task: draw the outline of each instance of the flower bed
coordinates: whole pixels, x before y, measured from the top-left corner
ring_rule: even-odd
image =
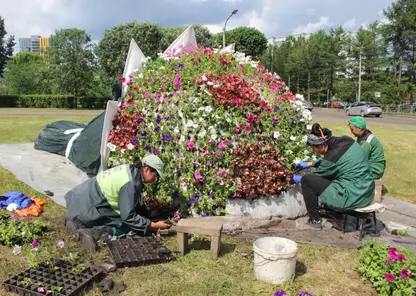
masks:
[[[108,146],[112,152],[109,161],[110,166],[133,162],[134,157],[142,157],[147,153],[155,153],[165,162],[165,180],[146,192],[168,203],[177,198],[201,215],[217,215],[223,213],[228,199],[247,199],[252,200],[267,196],[278,195],[291,187],[291,169],[293,162],[310,159],[310,150],[306,148],[306,125],[311,118],[309,113],[287,88],[277,75],[268,73],[266,69],[250,58],[240,54],[220,54],[206,47],[171,52],[166,56],[146,63],[137,78],[126,77],[121,80],[129,85],[129,92],[119,106],[120,111],[114,118],[114,130],[110,133]]]
[[[0,218],[0,244],[11,246],[14,245],[20,245],[26,243],[31,243],[35,240],[39,239],[45,233],[49,226],[49,223],[34,219],[30,219],[26,216],[21,218],[16,214],[14,214],[10,217],[5,216]]]
[[[358,267],[359,272],[372,283],[380,295],[415,295],[416,291],[416,281],[413,279],[416,272],[416,256],[406,249],[402,249],[390,248],[385,245],[379,244],[373,241],[365,243],[364,247],[360,250],[360,261]],[[408,258],[412,256],[410,260]]]

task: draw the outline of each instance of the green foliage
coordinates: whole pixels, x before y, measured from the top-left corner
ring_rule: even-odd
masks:
[[[0,107],[17,107],[19,103],[19,96],[13,95],[0,95]]]
[[[6,66],[8,60],[12,57],[13,53],[13,48],[16,43],[14,41],[14,37],[13,35],[9,36],[8,40],[6,42],[5,37],[7,33],[5,26],[4,20],[0,15],[0,78],[3,77],[4,70]]]
[[[48,50],[49,60],[51,64],[53,78],[53,82],[58,88],[57,93],[72,93],[75,98],[85,93],[88,88],[92,86],[95,63],[95,57],[92,51],[93,45],[90,37],[84,30],[72,29],[57,30],[50,38],[50,47]]]
[[[122,76],[127,55],[131,39],[134,39],[146,57],[147,56],[156,57],[157,52],[162,48],[162,44],[163,30],[159,25],[150,23],[142,23],[135,21],[125,24],[116,26],[104,32],[104,36],[99,43],[95,50],[95,52],[98,57],[102,73],[106,76],[109,85],[116,82]]]
[[[370,241],[365,243],[360,252],[360,260],[358,265],[358,269],[361,274],[371,282],[378,292],[382,295],[410,295],[408,296],[414,295],[416,286],[416,281],[412,279],[416,271],[416,256],[408,250],[404,248],[396,250],[385,245],[379,244],[374,241]]]
[[[75,275],[79,275],[86,267],[85,264],[79,263],[81,264],[78,264],[72,268],[71,273]]]
[[[26,220],[22,219],[14,220],[9,217],[0,217],[0,243],[8,246],[24,244],[25,243],[29,243],[40,238],[48,228],[50,226],[49,223],[39,220]]]
[[[231,44],[235,44],[236,51],[242,52],[249,56],[253,57],[258,58],[264,53],[267,48],[267,44],[268,42],[266,36],[260,31],[254,28],[246,27],[239,27],[230,31],[226,31],[226,45]],[[219,47],[223,45],[223,33],[217,33],[214,37],[215,44]]]
[[[7,69],[5,73],[5,77],[8,85],[9,91],[14,94],[24,94],[43,93],[45,88],[47,69],[43,57],[38,54],[27,52],[20,52],[7,63]]]

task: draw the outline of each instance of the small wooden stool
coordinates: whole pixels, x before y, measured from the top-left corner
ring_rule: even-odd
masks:
[[[207,235],[211,237],[211,246],[210,251],[212,259],[217,259],[220,252],[221,238],[221,232],[224,225],[220,222],[211,220],[207,218],[193,218],[189,219],[182,219],[176,224],[177,240],[177,247],[179,252],[184,256],[188,251],[188,234]]]
[[[372,224],[374,228],[374,234],[377,235],[378,233],[376,215],[377,212],[382,212],[385,208],[383,204],[377,203],[372,203],[371,205],[366,207],[347,212],[343,214],[343,231],[345,234],[346,230],[348,216],[356,217],[356,230],[360,229],[359,230],[359,241],[361,241],[364,235],[363,230]],[[363,223],[368,219],[373,220],[368,225]]]

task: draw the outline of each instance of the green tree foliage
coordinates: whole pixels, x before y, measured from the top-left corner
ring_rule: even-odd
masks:
[[[28,52],[21,52],[7,62],[7,68],[5,75],[8,87],[10,93],[22,95],[27,94],[40,94],[45,92],[46,85],[45,84],[46,73],[47,69],[43,57],[37,54]]]
[[[85,31],[73,28],[75,29],[67,29],[57,30],[50,40],[50,47],[48,50],[49,60],[53,76],[53,82],[56,88],[55,92],[65,94],[73,94],[75,98],[86,93],[88,88],[92,86],[93,77],[95,62],[95,58],[92,50],[93,44],[90,37]]]
[[[398,82],[399,84],[402,75],[410,80],[414,84],[416,84],[416,5],[416,1],[412,0],[399,0],[392,3],[391,6],[384,10],[383,12],[388,21],[390,21],[383,26],[383,33],[389,46],[389,50],[392,63],[395,68],[396,74],[399,78]],[[402,73],[402,68],[403,64],[407,66],[409,70]]]
[[[0,78],[3,77],[4,71],[7,63],[10,58],[12,57],[13,53],[13,48],[16,43],[14,41],[14,35],[10,35],[6,42],[5,37],[7,33],[7,32],[5,28],[5,24],[4,20],[0,15]]]
[[[209,30],[205,27],[199,24],[193,24],[194,31],[198,46],[211,47],[213,46],[213,37]],[[167,28],[163,30],[162,46],[162,50],[163,50],[167,49],[170,44],[188,27],[178,27],[176,28]]]
[[[134,21],[126,24],[116,26],[104,32],[104,36],[99,43],[95,50],[95,52],[98,58],[103,76],[108,80],[109,86],[117,81],[122,76],[127,55],[131,39],[134,39],[146,57],[147,56],[155,57],[157,53],[162,47],[163,30],[159,25],[150,23],[142,23]]]
[[[268,43],[266,36],[260,31],[254,28],[246,27],[239,27],[230,31],[226,31],[226,45],[231,44],[235,44],[236,51],[242,52],[249,56],[253,56],[255,58],[260,58],[262,54],[266,51]],[[223,33],[219,33],[214,36],[214,41],[216,46],[221,47],[223,43]]]

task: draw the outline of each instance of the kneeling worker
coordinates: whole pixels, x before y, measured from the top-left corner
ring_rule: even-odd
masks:
[[[159,177],[163,180],[163,175],[164,165],[161,159],[155,155],[149,154],[136,164],[125,165],[121,165],[99,173],[94,177],[88,180],[74,188],[65,195],[68,211],[65,221],[67,230],[72,233],[74,238],[80,241],[83,246],[94,251],[97,247],[97,241],[109,239],[113,236],[118,236],[130,233],[141,235],[148,235],[154,230],[170,228],[170,226],[162,221],[156,222],[152,222],[143,216],[145,209],[144,199],[142,195],[144,183],[152,183]]]
[[[375,180],[381,179],[383,177],[386,165],[386,159],[384,153],[383,148],[379,140],[373,135],[371,131],[366,128],[366,121],[361,116],[357,116],[349,120],[348,125],[350,129],[352,134],[357,138],[357,142],[362,148],[365,152],[369,160],[372,172],[373,178]]]

